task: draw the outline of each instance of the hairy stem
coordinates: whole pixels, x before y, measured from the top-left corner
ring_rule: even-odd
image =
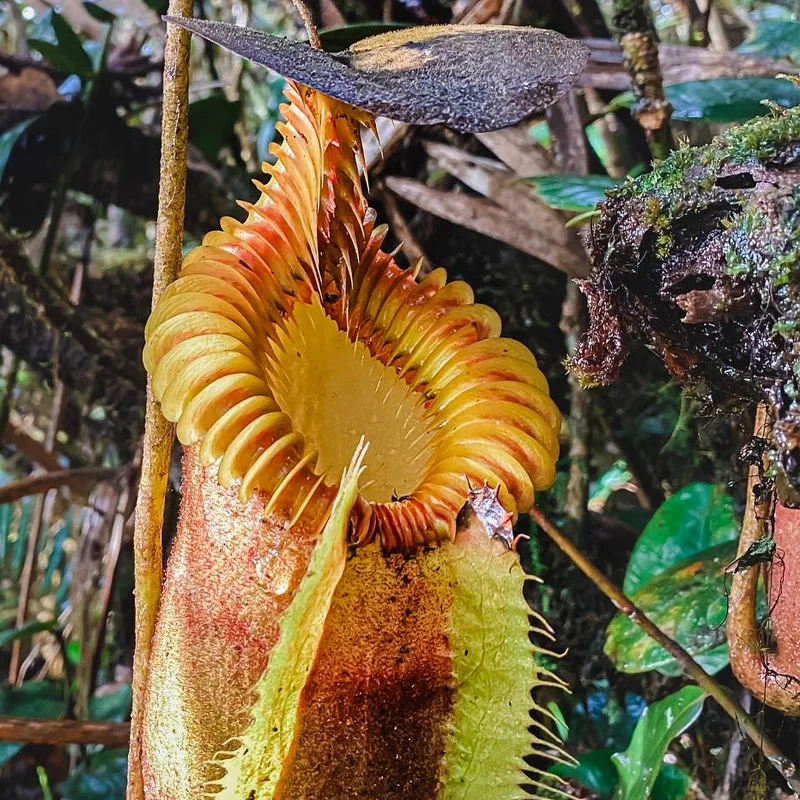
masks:
[[[712,697],[761,751],[770,762],[780,773],[793,791],[800,792],[800,777],[794,764],[760,728],[728,690],[720,684],[705,671],[684,648],[661,630],[614,584],[565,536],[555,527],[539,509],[535,508],[530,513],[533,520],[616,607],[673,656],[681,666],[685,674],[691,678]]]
[[[147,682],[151,647],[162,583],[162,526],[174,431],[172,425],[164,418],[152,392],[148,377],[142,465],[135,519],[134,550],[136,598],[135,619],[136,647],[134,657],[133,695],[127,796],[128,800],[144,800],[144,789],[141,762],[141,742],[145,687]],[[186,192],[188,125],[190,32],[171,24],[167,24],[164,65],[161,160],[153,287],[153,306],[166,287],[177,278],[181,259]],[[170,0],[168,11],[172,16],[192,16],[192,0]]]

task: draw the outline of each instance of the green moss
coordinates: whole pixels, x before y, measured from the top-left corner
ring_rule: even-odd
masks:
[[[743,125],[732,127],[708,145],[692,148],[685,141],[651,172],[610,192],[609,197],[623,198],[644,197],[646,202],[645,222],[657,232],[668,229],[675,216],[690,211],[699,211],[707,207],[712,192],[723,168],[727,166],[759,166],[794,145],[800,150],[800,106],[773,116],[756,118]]]

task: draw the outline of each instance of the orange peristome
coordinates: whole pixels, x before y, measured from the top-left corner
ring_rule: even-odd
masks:
[[[360,111],[290,83],[280,131],[285,141],[273,150],[277,163],[264,166],[271,177],[256,203],[241,203],[249,215],[243,224],[229,218],[185,259],[180,279],[165,292],[147,326],[145,360],[165,416],[178,423],[178,435],[183,444],[197,444],[205,465],[219,460],[219,479],[224,486],[237,484],[242,501],[262,491],[271,511],[283,511],[293,524],[324,498],[328,501],[361,435],[370,442],[368,469],[354,515],[354,541],[364,544],[378,537],[386,549],[407,549],[421,543],[454,538],[456,516],[464,503],[470,483],[500,485],[500,500],[512,515],[531,507],[536,490],[547,487],[554,478],[560,419],[532,353],[518,342],[500,338],[500,319],[489,307],[474,303],[472,289],[462,281],[447,283],[445,270],[437,269],[418,281],[416,269],[402,269],[381,248],[386,233],[365,201],[358,172]]]
[[[144,767],[147,800],[195,800],[219,779],[220,757],[245,727],[256,681],[264,672],[278,635],[278,623],[307,569],[313,545],[328,520],[343,471],[362,436],[370,443],[351,521],[351,541],[362,546],[378,539],[385,551],[408,551],[420,544],[452,540],[470,484],[498,486],[500,503],[513,516],[532,507],[535,493],[554,480],[560,418],[534,356],[520,343],[500,337],[500,318],[491,308],[475,303],[471,287],[437,269],[418,281],[418,268],[403,269],[381,249],[386,233],[365,201],[359,175],[360,125],[370,123],[360,111],[290,82],[279,128],[284,141],[271,149],[276,163],[264,167],[270,178],[256,203],[241,203],[248,215],[244,223],[228,218],[185,258],[179,279],[164,292],[147,325],[144,360],[165,417],[174,422],[184,449],[184,488],[178,532],[169,563],[155,637],[144,724]],[[430,698],[446,698],[450,667],[443,663]],[[419,641],[419,653],[434,658],[435,650]]]

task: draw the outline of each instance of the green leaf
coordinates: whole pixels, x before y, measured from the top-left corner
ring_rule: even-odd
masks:
[[[57,785],[60,796],[65,800],[124,800],[125,796],[127,768],[127,749],[106,749],[92,756],[87,763],[78,767],[67,780]]]
[[[589,505],[592,510],[599,510],[603,507],[613,493],[631,481],[632,475],[624,461],[618,460],[590,486],[589,499]]]
[[[35,115],[18,123],[4,132],[0,136],[0,181],[1,181],[15,144],[20,137],[31,124],[38,119],[40,115]],[[10,509],[10,506],[3,506],[6,507]]]
[[[729,541],[713,547],[675,565],[648,583],[630,597],[636,605],[663,631],[700,660],[709,671],[716,672],[725,667],[728,661],[725,628],[728,606],[725,588],[725,569],[736,556],[737,541]],[[656,669],[668,675],[680,675],[681,670],[675,659],[623,613],[616,615],[608,627],[604,651],[620,672],[638,673]]]
[[[796,62],[800,60],[800,20],[790,19],[766,19],[756,22],[755,34],[737,48],[737,52],[756,54],[778,58],[789,58]]]
[[[28,40],[29,47],[39,51],[42,55],[53,67],[67,73],[82,76],[90,76],[93,72],[92,62],[82,45],[81,40],[63,16],[53,11],[50,16],[50,21],[57,43],[34,38]]]
[[[35,633],[51,630],[57,625],[57,619],[53,619],[44,621],[33,620],[26,623],[21,626],[0,632],[0,647],[10,643],[17,639],[28,637]]]
[[[391,32],[412,26],[408,23],[386,22],[363,22],[334,26],[321,29],[319,35],[323,50],[330,52],[337,52],[345,50],[355,43],[365,38]]]
[[[11,687],[4,685],[0,685],[0,715],[52,719],[60,717],[64,710],[63,690],[60,684],[42,681],[43,682],[30,681],[19,687]],[[24,743],[0,742],[0,767],[12,758],[24,747]]]
[[[623,585],[624,594],[633,595],[654,577],[679,562],[715,545],[738,538],[739,524],[734,514],[731,498],[720,488],[708,483],[693,483],[684,487],[666,501],[655,513],[635,545],[627,569]]]
[[[93,18],[102,23],[110,24],[116,20],[116,15],[94,2],[88,0],[83,3],[85,9]]]
[[[696,721],[702,710],[706,695],[700,687],[692,685],[685,687],[648,707],[638,722],[630,744],[626,751],[613,754],[612,759],[618,770],[619,782],[613,800],[644,800],[649,797],[654,784],[663,764],[663,759],[670,742]]]
[[[89,701],[89,719],[96,720],[121,722],[129,718],[132,702],[132,686],[126,683],[111,693],[92,696]]]
[[[241,115],[242,106],[241,101],[230,101],[220,95],[212,95],[189,104],[189,137],[191,142],[200,149],[205,157],[211,161],[215,160],[219,152],[229,141],[233,133],[235,125]]]
[[[611,800],[619,782],[618,772],[612,760],[613,750],[606,749],[591,751],[578,756],[578,764],[575,766],[560,764],[555,765],[549,772],[572,781],[587,789],[602,800]],[[683,769],[673,764],[663,764],[651,792],[652,800],[685,800],[691,783],[691,776]]]
[[[682,121],[702,121],[712,123],[724,123],[743,122],[757,116],[768,114],[770,109],[761,102],[766,99],[784,108],[790,108],[800,105],[800,89],[788,80],[776,78],[748,77],[744,78],[721,78],[672,84],[665,87],[665,95],[673,107],[673,118]],[[622,107],[632,107],[634,103],[633,95],[627,92],[615,98],[609,105],[609,111]]]
[[[673,764],[664,764],[653,786],[651,794],[652,800],[684,800],[688,796],[692,781],[691,777],[687,771]]]
[[[619,185],[620,181],[607,176],[597,175],[580,176],[562,175],[549,175],[519,179],[521,182],[530,185],[534,194],[545,203],[554,209],[576,212],[583,212],[592,211],[598,203],[604,200],[606,191]]]
[[[27,41],[30,48],[39,52],[48,63],[55,68],[67,74],[76,74],[84,78],[92,73],[90,60],[88,70],[82,61],[76,61],[62,51],[58,45],[43,40],[31,38]]]
[[[577,758],[578,765],[557,764],[549,771],[563,778],[571,780],[586,788],[603,800],[610,800],[618,783],[618,775],[612,759],[614,751],[606,749],[592,751],[580,754]]]
[[[84,49],[80,38],[63,15],[55,12],[51,16],[51,24],[55,33],[59,48],[65,54],[77,64],[82,63],[87,74],[91,74],[92,70],[92,66],[91,61]]]
[[[11,555],[10,575],[13,579],[17,579],[22,569],[27,548],[27,543],[30,532],[32,514],[35,502],[35,498],[31,497],[26,497],[21,500],[19,505],[20,509],[19,521],[16,527],[16,539],[14,540]]]
[[[616,695],[608,691],[608,681],[597,681],[599,690],[591,692],[584,700],[575,705],[570,716],[568,746],[574,750],[582,743],[590,739],[599,742],[603,748],[618,750],[627,746],[637,722],[646,707],[646,702],[640,696],[630,692],[625,693],[621,704]]]

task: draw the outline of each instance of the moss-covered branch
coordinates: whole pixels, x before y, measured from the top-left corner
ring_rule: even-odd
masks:
[[[641,0],[613,0],[613,25],[617,32],[625,63],[631,78],[631,86],[637,102],[632,112],[646,133],[653,156],[658,159],[665,159],[672,148],[673,140],[669,121],[672,109],[664,93],[656,34],[648,4]]]

